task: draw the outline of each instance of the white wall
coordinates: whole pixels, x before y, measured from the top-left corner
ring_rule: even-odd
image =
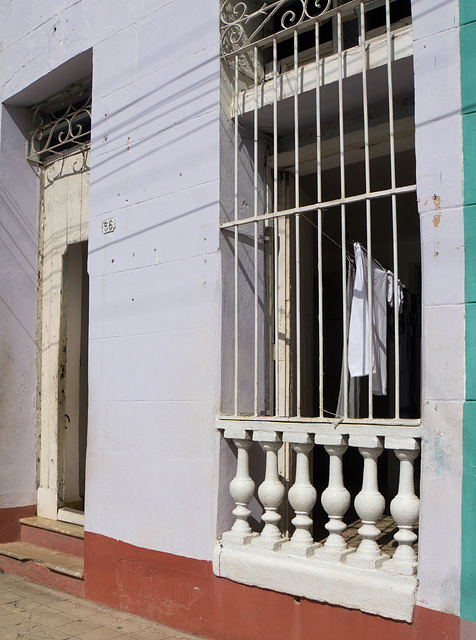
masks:
[[[88,65],[70,62],[65,83],[61,65],[92,48],[93,61],[93,119],[91,169],[89,266],[90,282],[90,408],[86,492],[86,529],[140,546],[198,558],[210,558],[215,534],[215,436],[213,427],[218,395],[218,358],[220,303],[218,237],[219,113],[218,2],[85,0],[31,3],[17,0],[2,7],[4,51],[0,85],[5,84],[3,97],[16,104],[31,104],[80,77]],[[114,216],[118,228],[110,235],[102,235],[101,222]]]
[[[419,588],[417,596],[418,605],[455,614],[459,613],[461,514],[462,435],[462,414],[465,386],[464,333],[464,254],[462,179],[463,175],[462,152],[458,15],[458,1],[413,0],[417,178],[422,240],[423,350],[423,422],[425,433],[422,456],[421,509],[419,545]]]

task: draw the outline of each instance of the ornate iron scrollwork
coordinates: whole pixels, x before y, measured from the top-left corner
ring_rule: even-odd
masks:
[[[333,0],[279,0],[269,3],[264,2],[256,8],[251,9],[244,1],[224,0],[221,9],[221,51],[223,56],[236,53],[245,46],[254,43],[271,34],[292,29],[305,22],[321,16],[332,8]],[[249,0],[250,6],[253,0]]]
[[[89,144],[91,127],[91,84],[90,82],[74,85],[51,98],[30,109],[28,140],[28,160],[41,163],[53,159],[78,148],[83,148]]]

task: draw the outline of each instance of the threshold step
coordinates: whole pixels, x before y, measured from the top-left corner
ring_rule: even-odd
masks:
[[[84,511],[71,508],[67,507],[63,507],[58,510],[58,520],[62,521],[67,523],[74,524],[84,527],[85,518]]]
[[[66,522],[49,519],[37,516],[29,517],[20,519],[20,524],[41,529],[80,539],[84,539],[84,527],[77,524],[71,524]]]
[[[6,556],[22,562],[33,562],[37,564],[45,565],[49,569],[54,572],[75,578],[80,580],[84,580],[84,560],[80,558],[64,554],[50,549],[44,548],[25,542],[13,542],[0,544],[0,555]]]

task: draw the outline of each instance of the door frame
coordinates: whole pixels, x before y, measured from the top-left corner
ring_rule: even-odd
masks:
[[[62,507],[65,474],[64,463],[64,396],[62,392],[65,369],[64,355],[65,339],[63,280],[63,264],[68,245],[88,241],[89,179],[89,150],[82,149],[79,153],[64,156],[41,168],[41,184],[38,266],[37,381],[37,414],[38,436],[37,471],[37,515],[54,520],[58,520],[58,509]]]

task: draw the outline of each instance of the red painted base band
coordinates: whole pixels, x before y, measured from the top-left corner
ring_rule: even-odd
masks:
[[[10,574],[26,578],[27,580],[59,590],[80,597],[84,597],[84,583],[82,580],[63,575],[50,570],[44,565],[37,564],[29,561],[24,562],[5,556],[0,556],[0,570]]]
[[[0,509],[0,543],[19,541],[20,539],[20,530],[21,526],[19,520],[22,518],[31,517],[36,515],[36,504],[27,506]]]
[[[460,640],[475,640],[476,636],[476,622],[472,621],[468,621],[461,619],[461,629]]]
[[[367,640],[371,638],[384,638],[388,640],[460,640],[460,618],[416,606],[413,624],[394,621],[356,611],[295,598],[291,596],[235,583],[215,576],[210,562],[191,559],[136,547],[132,545],[85,531],[85,594],[88,599],[159,622],[169,626],[217,640],[323,640],[329,638],[333,640]]]

